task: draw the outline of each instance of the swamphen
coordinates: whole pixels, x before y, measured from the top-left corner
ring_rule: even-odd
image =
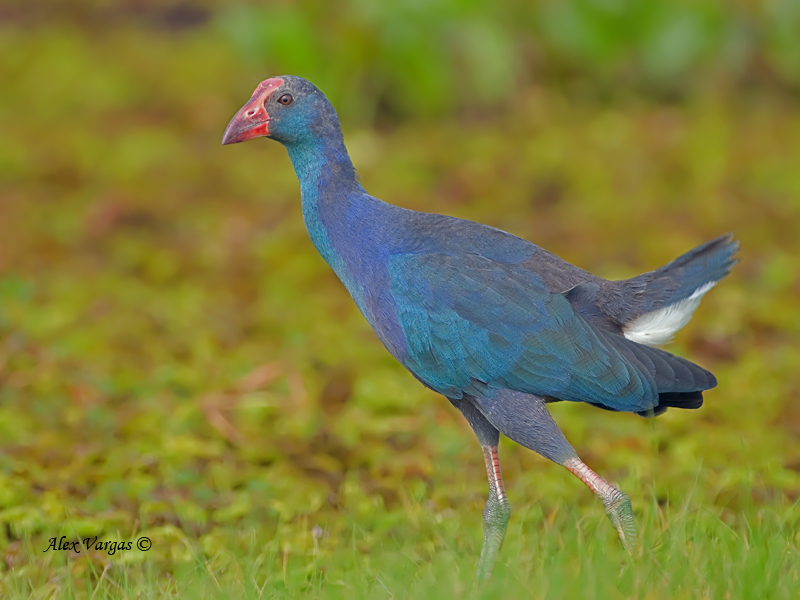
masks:
[[[647,417],[663,414],[669,407],[692,409],[702,406],[702,392],[717,385],[713,374],[686,360],[650,346],[666,343],[688,321],[702,298],[732,268],[738,244],[728,234],[704,244],[655,271],[622,281],[607,281],[574,266],[531,243],[500,230],[461,219],[398,208],[369,195],[359,183],[345,147],[335,109],[314,85],[294,75],[265,79],[229,123],[221,143],[230,145],[264,135],[286,146],[301,186],[303,217],[313,244],[344,284],[382,343],[422,384],[444,395],[468,419],[482,447],[491,491],[484,513],[485,538],[478,567],[479,578],[490,576],[508,525],[510,510],[501,475],[497,448],[500,433],[568,469],[599,496],[623,544],[630,549],[636,540],[636,531],[629,498],[582,462],[550,416],[545,404],[558,401],[586,402],[606,410],[631,412]]]

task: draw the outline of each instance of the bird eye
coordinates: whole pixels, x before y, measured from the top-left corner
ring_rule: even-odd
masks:
[[[279,103],[284,106],[288,106],[292,104],[293,102],[293,97],[289,94],[283,94],[278,100]]]

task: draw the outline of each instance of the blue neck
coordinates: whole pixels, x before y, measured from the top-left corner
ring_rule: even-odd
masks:
[[[356,180],[355,170],[347,154],[340,132],[337,127],[325,135],[292,142],[286,145],[301,186],[303,216],[310,238],[320,254],[333,269],[381,340],[393,355],[401,359],[408,354],[405,338],[397,320],[395,302],[386,292],[389,287],[389,275],[386,267],[384,225],[393,219],[385,212],[394,208],[369,196]]]
[[[346,214],[346,206],[333,207],[331,203],[344,203],[355,195],[365,193],[356,180],[355,170],[345,148],[341,133],[337,131],[335,135],[329,135],[322,138],[315,136],[286,145],[291,160],[301,187],[302,208],[304,220],[311,240],[320,254],[330,265],[343,281],[345,276],[342,258],[334,250],[329,240],[328,229],[334,224],[330,222],[333,216]]]

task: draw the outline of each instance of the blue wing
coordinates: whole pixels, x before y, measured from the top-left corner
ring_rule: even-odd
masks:
[[[550,292],[536,274],[515,265],[502,264],[476,254],[419,253],[393,255],[389,260],[390,288],[408,350],[403,364],[424,383],[447,397],[460,398],[464,394],[485,395],[493,389],[504,388],[571,401],[584,401],[623,411],[645,411],[658,405],[658,393],[689,391],[697,388],[686,366],[692,364],[664,352],[644,347],[594,327],[578,314],[563,295]]]

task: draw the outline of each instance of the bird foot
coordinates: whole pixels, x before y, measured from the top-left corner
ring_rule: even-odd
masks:
[[[510,517],[510,507],[508,501],[503,497],[502,501],[498,501],[491,495],[484,512],[484,541],[477,569],[477,577],[479,581],[485,581],[490,578],[502,544]]]
[[[607,497],[603,499],[605,509],[608,516],[618,533],[620,540],[627,551],[632,553],[637,543],[637,533],[631,504],[629,499],[624,493],[614,487],[613,490]]]
[[[576,456],[565,461],[564,466],[574,474],[596,494],[602,499],[607,514],[618,533],[620,539],[627,551],[632,552],[636,545],[637,533],[631,503],[626,495],[603,479]]]

